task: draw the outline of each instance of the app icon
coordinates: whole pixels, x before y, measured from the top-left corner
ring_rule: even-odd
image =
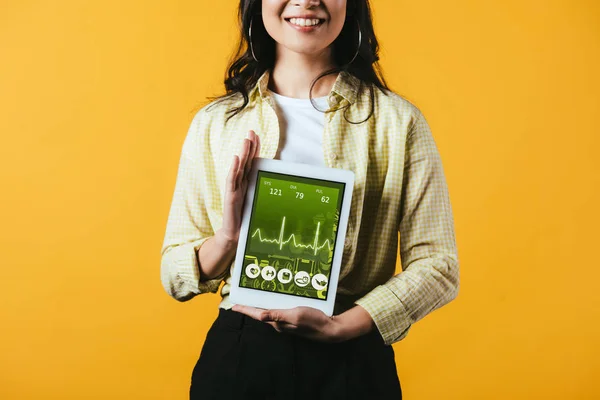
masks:
[[[255,264],[251,263],[252,264],[247,265],[245,270],[246,274],[248,277],[253,279],[257,277],[258,276],[260,272],[260,268]]]
[[[285,284],[290,282],[292,279],[292,272],[288,269],[284,268],[284,269],[279,270],[277,274],[277,277],[280,282]]]
[[[310,280],[309,274],[305,271],[300,271],[295,275],[294,280],[297,285],[302,287],[307,286]]]
[[[314,288],[318,290],[322,290],[327,286],[328,280],[326,276],[324,274],[318,273],[312,277],[311,283]]]
[[[276,273],[275,268],[269,265],[267,265],[261,270],[261,274],[262,278],[268,281],[270,281],[274,279],[276,275]]]

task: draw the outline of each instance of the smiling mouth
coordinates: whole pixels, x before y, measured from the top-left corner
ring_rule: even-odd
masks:
[[[303,28],[315,28],[320,26],[326,21],[323,19],[310,19],[290,18],[285,18],[286,21],[292,25],[296,27]],[[316,24],[313,22],[317,21],[318,20]]]

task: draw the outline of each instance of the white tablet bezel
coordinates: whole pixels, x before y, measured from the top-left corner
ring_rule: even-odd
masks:
[[[320,167],[312,165],[286,162],[272,159],[256,158],[253,162],[248,178],[248,186],[243,208],[242,219],[235,262],[231,272],[231,287],[229,296],[232,303],[252,306],[266,309],[273,308],[286,309],[298,306],[309,306],[320,310],[332,317],[334,308],[340,270],[348,222],[354,185],[354,173],[348,170]],[[239,286],[248,236],[250,219],[255,195],[258,171],[287,174],[299,177],[319,179],[337,182],[345,184],[338,224],[338,233],[336,239],[332,261],[326,300],[298,296],[247,288]]]

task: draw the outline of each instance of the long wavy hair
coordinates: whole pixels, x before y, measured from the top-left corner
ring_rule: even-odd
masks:
[[[311,93],[316,82],[325,76],[343,71],[350,73],[361,80],[358,90],[359,97],[366,86],[369,91],[371,108],[369,114],[363,121],[353,122],[346,118],[346,112],[349,104],[345,106],[344,117],[349,123],[359,124],[368,120],[374,111],[374,89],[377,88],[386,94],[382,89],[389,90],[378,62],[379,46],[374,31],[369,0],[347,0],[346,13],[346,20],[340,34],[333,43],[332,55],[335,67],[323,72],[313,80],[309,92],[309,99],[316,109]],[[237,107],[233,107],[227,110],[228,116],[226,122],[244,109],[249,102],[249,93],[266,70],[274,68],[276,42],[266,31],[261,15],[262,0],[240,0],[238,15],[241,30],[237,48],[230,60],[224,80],[226,93],[220,96],[208,98],[216,103],[240,94],[243,98],[243,103]],[[362,36],[361,44],[357,55],[358,35],[359,28]],[[252,49],[250,46],[249,28],[252,22]],[[253,49],[258,62],[253,57]]]

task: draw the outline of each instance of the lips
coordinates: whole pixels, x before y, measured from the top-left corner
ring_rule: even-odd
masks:
[[[295,27],[302,28],[315,28],[321,26],[325,21],[326,20],[322,18],[312,17],[290,17],[288,18],[284,18],[289,24]],[[293,19],[303,19],[318,20],[319,22],[315,25],[303,25],[295,23],[291,23]]]
[[[289,25],[292,28],[300,32],[302,32],[306,33],[315,31],[320,28],[323,24],[323,22],[318,23],[317,25],[305,26],[296,25],[290,22],[291,21],[286,21]]]
[[[308,14],[304,14],[306,15],[301,15],[287,16],[283,18],[287,20],[294,18],[307,19],[318,19],[323,20],[326,18],[322,17],[317,16],[319,15]]]

